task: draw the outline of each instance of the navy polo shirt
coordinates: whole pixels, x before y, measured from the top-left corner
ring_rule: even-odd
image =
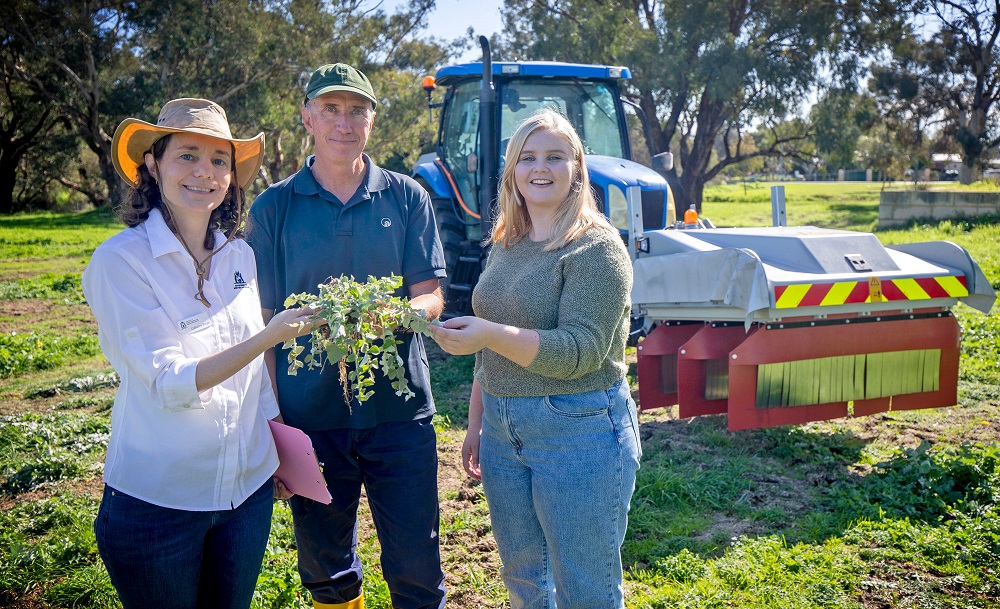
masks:
[[[363,155],[368,174],[351,199],[343,203],[318,183],[311,169],[315,159],[311,155],[299,172],[265,190],[252,204],[247,240],[255,251],[262,308],[282,311],[285,298],[292,293],[318,293],[318,285],[331,277],[352,276],[358,281],[395,274],[404,277],[398,296],[408,295],[409,286],[445,275],[445,262],[428,193],[411,178],[376,166],[367,155]],[[407,363],[407,381],[416,396],[407,401],[396,395],[389,381],[377,371],[373,397],[363,403],[345,404],[336,364],[313,370],[300,369],[295,377],[287,374],[287,350],[276,346],[278,401],[285,423],[309,431],[345,428],[366,429],[384,422],[402,422],[430,416],[434,411],[426,353],[421,334],[396,334],[403,342],[398,348],[400,357]],[[297,340],[308,348],[308,336]]]

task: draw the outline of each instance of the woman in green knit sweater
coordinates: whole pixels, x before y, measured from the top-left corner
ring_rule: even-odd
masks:
[[[476,354],[475,376],[470,400],[468,433],[463,447],[463,465],[470,476],[482,480],[512,609],[623,608],[621,551],[640,453],[636,412],[627,383],[624,356],[629,327],[632,266],[620,236],[597,208],[586,168],[581,140],[566,117],[548,110],[526,118],[509,140],[499,194],[499,213],[491,237],[493,245],[472,299],[476,317],[454,318],[432,329],[436,342],[449,354]]]

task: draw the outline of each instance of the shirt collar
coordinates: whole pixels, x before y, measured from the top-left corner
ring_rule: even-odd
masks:
[[[295,193],[306,195],[316,195],[326,192],[318,182],[313,173],[312,168],[315,163],[315,155],[309,155],[305,162],[305,167],[294,176],[293,181]],[[367,176],[366,180],[362,185],[369,194],[386,189],[389,185],[383,170],[373,163],[368,155],[363,153],[362,158],[366,166]],[[364,195],[362,198],[371,198]]]

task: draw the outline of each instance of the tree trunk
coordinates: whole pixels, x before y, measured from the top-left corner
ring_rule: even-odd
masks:
[[[105,196],[97,192],[91,194],[92,201],[96,207],[102,207],[106,205],[110,205],[112,209],[116,209],[121,202],[122,182],[113,165],[110,150],[110,146],[105,146],[98,154],[98,159],[103,179],[107,186],[107,195]]]
[[[978,178],[976,169],[963,162],[959,167],[959,182],[964,185],[972,184]]]
[[[0,214],[7,215],[20,210],[15,208],[14,194],[17,165],[16,162],[12,163],[4,162],[0,164]]]

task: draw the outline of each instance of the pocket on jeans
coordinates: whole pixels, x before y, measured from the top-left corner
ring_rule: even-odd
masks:
[[[549,410],[558,415],[569,417],[585,417],[607,415],[610,404],[606,391],[597,390],[588,392],[547,396],[543,398],[544,402]]]

